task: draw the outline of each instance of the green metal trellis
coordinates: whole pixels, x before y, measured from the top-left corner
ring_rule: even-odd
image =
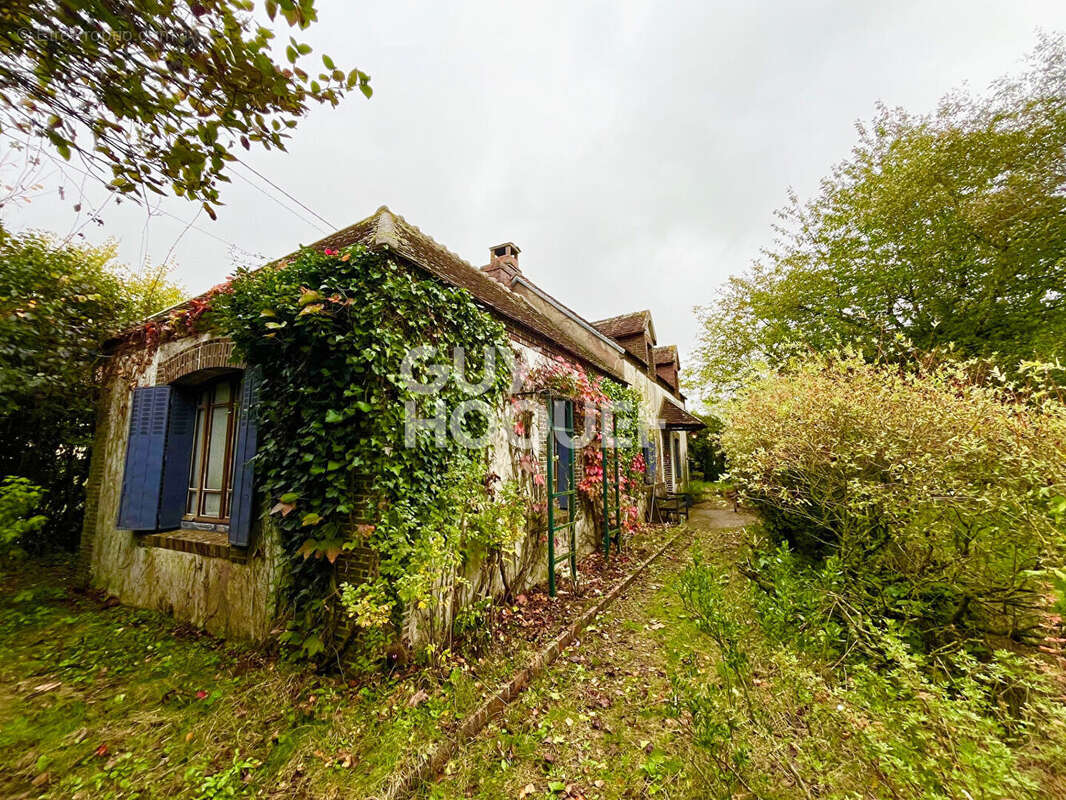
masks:
[[[609,557],[612,541],[614,542],[616,551],[620,549],[622,528],[620,494],[619,451],[617,445],[617,418],[612,413],[611,423],[610,447],[608,447],[608,435],[605,427],[601,435],[601,462],[603,471],[602,490],[603,516],[603,550],[605,559]],[[612,520],[609,485],[609,478],[613,478],[613,525]]]
[[[569,561],[572,582],[577,585],[577,567],[576,526],[579,508],[575,480],[573,441],[574,425],[572,400],[554,397],[548,393],[547,400],[548,429],[547,434],[547,473],[546,480],[548,500],[547,506],[548,540],[548,587],[550,596],[556,596],[556,568],[560,562]],[[561,454],[566,456],[566,489],[559,490],[555,483]],[[568,531],[566,552],[556,556],[556,531]],[[566,511],[566,521],[557,525],[557,511]]]

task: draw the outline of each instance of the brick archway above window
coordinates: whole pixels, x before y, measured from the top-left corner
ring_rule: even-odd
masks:
[[[162,385],[174,383],[189,375],[206,370],[231,369],[243,369],[245,366],[243,362],[233,360],[234,345],[232,340],[220,338],[198,343],[161,362],[157,370],[156,385]]]

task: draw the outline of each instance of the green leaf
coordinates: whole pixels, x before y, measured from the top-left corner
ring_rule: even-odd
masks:
[[[321,638],[317,634],[313,634],[305,638],[301,646],[302,650],[306,657],[313,658],[325,650],[325,646]]]
[[[325,419],[325,423],[338,423],[344,420],[344,417],[341,412],[331,409],[326,412]]]

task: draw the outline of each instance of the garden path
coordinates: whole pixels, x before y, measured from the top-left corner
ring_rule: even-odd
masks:
[[[693,760],[682,757],[689,746],[682,716],[674,703],[670,677],[698,640],[696,630],[687,619],[673,585],[677,575],[691,561],[690,550],[698,547],[709,558],[732,559],[744,540],[743,527],[756,521],[754,515],[704,502],[692,508],[688,527],[690,534],[650,566],[626,595],[605,611],[572,648],[530,686],[526,693],[447,765],[443,779],[425,793],[429,798],[537,798],[603,800],[646,796],[699,797],[699,786],[686,771]]]

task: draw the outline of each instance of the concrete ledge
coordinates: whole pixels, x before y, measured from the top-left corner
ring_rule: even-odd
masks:
[[[225,558],[242,563],[247,560],[247,553],[244,549],[232,547],[229,543],[228,534],[215,531],[200,531],[184,529],[175,530],[137,536],[137,544],[141,547],[152,547],[173,550],[210,558]]]

